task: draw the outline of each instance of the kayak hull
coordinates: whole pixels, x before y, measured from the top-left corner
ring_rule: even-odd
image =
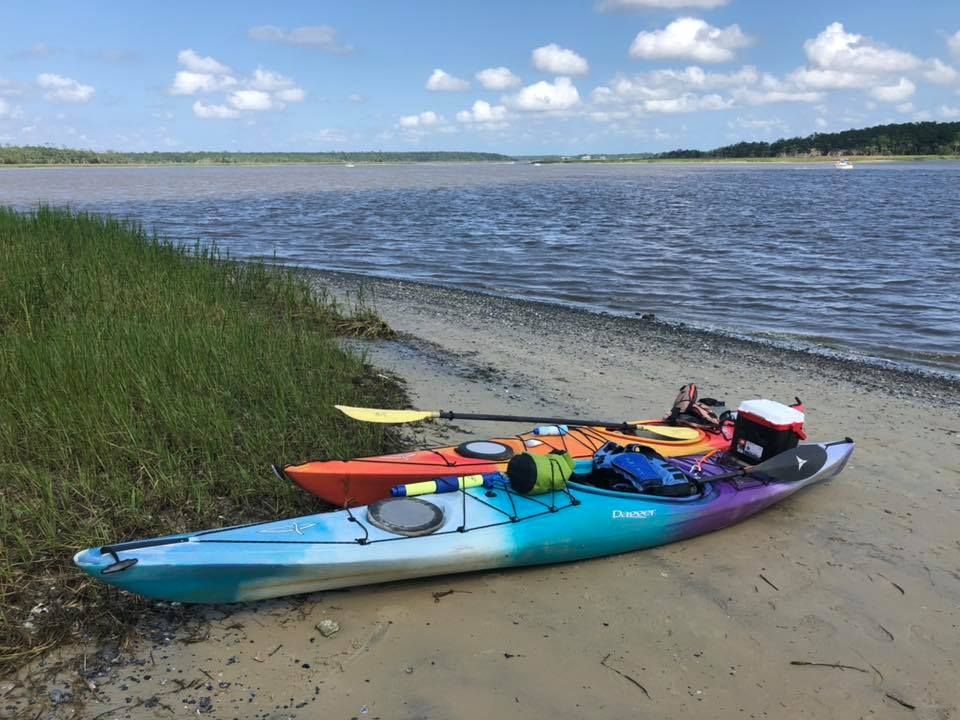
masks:
[[[508,461],[465,456],[459,446],[449,446],[383,456],[345,460],[317,461],[283,467],[283,473],[306,491],[340,507],[365,505],[389,496],[392,486],[450,476],[503,472]],[[687,440],[675,440],[643,434],[626,434],[595,427],[573,428],[564,436],[542,436],[529,432],[515,436],[488,440],[509,449],[510,454],[525,452],[544,454],[560,449],[568,451],[574,459],[590,459],[601,446],[610,441],[623,445],[637,443],[652,447],[665,457],[694,455],[729,447],[729,438],[699,430],[694,438]],[[647,425],[663,424],[651,420]]]
[[[579,560],[637,550],[674,542],[732,525],[808,486],[838,474],[855,448],[851,441],[825,444],[827,459],[823,467],[809,478],[791,483],[750,481],[746,484],[725,481],[707,482],[705,494],[696,498],[674,499],[611,491],[573,483],[569,491],[531,497],[519,496],[503,488],[475,489],[425,497],[443,510],[444,523],[434,534],[404,538],[376,527],[367,521],[366,508],[323,513],[292,519],[87,549],[75,555],[75,564],[98,580],[150,598],[193,603],[228,603],[436,575]],[[704,480],[725,471],[723,465],[704,464]],[[689,467],[696,458],[677,461]]]

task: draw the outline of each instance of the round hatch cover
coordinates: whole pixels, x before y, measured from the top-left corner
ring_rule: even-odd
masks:
[[[514,451],[508,446],[502,443],[486,440],[480,441],[468,441],[461,444],[456,448],[456,452],[463,457],[496,461],[508,460],[514,455]]]
[[[443,525],[443,510],[437,505],[418,498],[399,497],[377,501],[369,505],[367,512],[368,519],[374,526],[391,533],[407,536],[417,536],[430,534]]]

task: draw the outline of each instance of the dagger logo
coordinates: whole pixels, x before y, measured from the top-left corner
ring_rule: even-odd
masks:
[[[796,455],[796,459],[798,463],[798,471],[802,470],[802,468],[807,461]]]

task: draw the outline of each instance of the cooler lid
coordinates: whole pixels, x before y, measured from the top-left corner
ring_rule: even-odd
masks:
[[[804,413],[794,408],[769,399],[756,399],[741,402],[738,408],[738,412],[763,419],[769,424],[786,427],[791,427],[804,424]]]

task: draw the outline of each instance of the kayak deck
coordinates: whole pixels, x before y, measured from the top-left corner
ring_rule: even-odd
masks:
[[[802,488],[839,473],[855,447],[852,441],[823,444],[827,462],[808,478],[794,482],[767,482],[762,476],[745,481],[709,480],[730,469],[712,461],[703,464],[704,493],[688,498],[669,498],[615,491],[572,482],[567,490],[531,497],[516,494],[505,485],[471,488],[459,492],[425,496],[442,511],[443,523],[434,533],[411,538],[385,531],[368,521],[365,507],[289,519],[88,549],[75,555],[77,566],[103,582],[149,597],[186,602],[232,602],[449,573],[576,560],[648,548],[726,527],[758,512]],[[677,463],[688,469],[698,458],[685,458]]]
[[[283,467],[282,472],[305,490],[339,507],[364,505],[389,496],[392,486],[449,476],[503,472],[510,457],[521,452],[547,454],[558,449],[567,451],[575,460],[592,458],[595,452],[609,440],[624,445],[636,443],[653,448],[664,457],[671,457],[700,454],[715,449],[726,449],[730,438],[697,430],[694,438],[678,440],[646,435],[641,431],[634,435],[598,427],[572,427],[566,435],[536,435],[532,431],[513,436],[389,455],[357,459],[316,461]],[[500,452],[474,453],[470,451],[471,445],[492,443],[500,448]],[[663,425],[662,421],[648,421],[646,425]]]

